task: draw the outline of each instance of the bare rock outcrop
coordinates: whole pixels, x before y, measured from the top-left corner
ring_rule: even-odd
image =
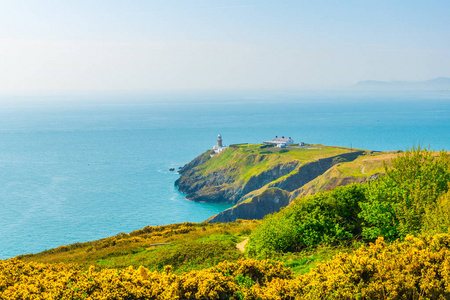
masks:
[[[287,206],[290,200],[290,193],[278,188],[270,188],[265,190],[260,194],[249,199],[210,218],[205,221],[210,223],[223,222],[232,222],[238,219],[261,219],[268,214],[280,211],[281,208]]]

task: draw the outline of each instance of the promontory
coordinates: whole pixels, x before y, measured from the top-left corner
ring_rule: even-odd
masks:
[[[230,203],[234,206],[208,219],[207,222],[230,222],[240,219],[261,219],[266,215],[277,211],[291,203],[294,198],[315,193],[324,190],[328,190],[340,185],[344,185],[356,182],[365,182],[378,176],[384,171],[384,166],[393,156],[393,152],[381,152],[317,144],[292,144],[282,148],[273,145],[255,144],[230,145],[218,153],[211,150],[206,151],[180,169],[181,176],[175,183],[181,193],[185,193],[188,200],[203,202]]]

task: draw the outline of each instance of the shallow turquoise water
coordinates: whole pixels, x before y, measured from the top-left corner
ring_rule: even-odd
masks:
[[[200,222],[228,207],[224,204],[212,204],[189,202],[172,186],[178,176],[168,168],[178,168],[215,144],[216,135],[221,132],[225,144],[248,142],[261,142],[277,135],[291,136],[296,142],[318,143],[376,150],[398,150],[420,144],[429,145],[434,149],[450,149],[450,97],[432,95],[408,96],[384,96],[372,97],[353,95],[351,97],[335,96],[295,96],[267,101],[228,97],[217,100],[155,102],[151,99],[102,101],[88,99],[82,102],[68,102],[63,105],[42,104],[36,105],[3,105],[0,110],[0,259],[56,247],[60,245],[92,240],[138,229],[148,225],[158,225],[189,221]]]

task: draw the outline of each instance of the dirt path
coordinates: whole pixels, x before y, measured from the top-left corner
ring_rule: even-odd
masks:
[[[242,252],[244,252],[245,251],[245,247],[247,243],[249,238],[248,237],[244,237],[246,238],[241,242],[236,245],[236,248]]]
[[[360,163],[361,168],[361,172],[362,174],[366,174],[365,171],[365,165],[361,165]]]

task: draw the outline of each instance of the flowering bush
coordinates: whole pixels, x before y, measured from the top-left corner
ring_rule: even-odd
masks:
[[[152,272],[143,267],[136,268],[95,270],[94,266],[85,271],[74,265],[57,264],[25,263],[16,259],[0,261],[0,299],[185,299],[368,299],[450,299],[450,234],[438,234],[433,236],[420,238],[409,236],[403,241],[396,241],[388,245],[383,238],[378,238],[375,243],[361,247],[353,252],[340,254],[331,260],[321,264],[309,273],[294,278],[290,270],[275,262],[244,259],[234,262],[223,262],[214,267],[198,271],[192,271],[179,275],[173,274],[169,265],[163,272]]]

